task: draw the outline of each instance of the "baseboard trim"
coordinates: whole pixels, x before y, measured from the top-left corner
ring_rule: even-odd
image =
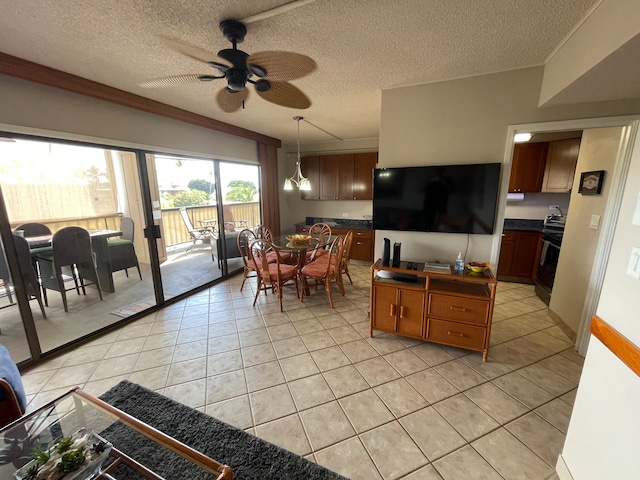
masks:
[[[575,343],[577,337],[577,333],[572,330],[561,318],[556,312],[549,308],[548,311],[548,315],[570,339],[571,341]]]
[[[556,473],[559,479],[560,480],[574,480],[572,475],[563,458],[562,454],[560,454],[557,461],[556,466]]]

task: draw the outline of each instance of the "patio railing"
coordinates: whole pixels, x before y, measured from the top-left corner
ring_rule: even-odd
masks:
[[[118,229],[120,224],[120,214],[112,214],[85,218],[70,218],[50,220],[31,220],[29,221],[46,224],[54,232],[66,226],[79,226],[88,230],[113,229]],[[166,247],[191,241],[189,234],[179,212],[179,208],[162,209],[162,233]],[[227,204],[230,209],[231,215],[235,221],[245,220],[250,228],[260,224],[260,206],[258,202],[246,202],[248,203]],[[217,220],[217,211],[215,205],[186,207],[194,227],[199,227],[204,220]],[[18,224],[28,222],[12,222],[10,227],[15,228]],[[227,222],[231,218],[225,218]]]

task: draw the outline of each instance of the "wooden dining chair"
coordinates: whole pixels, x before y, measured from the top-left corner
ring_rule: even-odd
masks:
[[[273,235],[270,229],[264,225],[259,225],[254,228],[256,239],[263,239],[273,243]],[[290,252],[279,250],[278,253],[282,262],[292,264],[297,264],[297,258]],[[273,263],[276,261],[275,256],[275,252],[269,252],[268,257],[269,263]]]
[[[330,248],[328,254],[318,258],[307,264],[300,270],[301,288],[300,300],[303,301],[305,292],[308,292],[308,279],[313,279],[317,290],[317,285],[322,284],[325,286],[331,308],[334,308],[331,290],[331,283],[337,284],[340,291],[344,297],[345,292],[340,271],[340,267],[344,248],[344,237],[338,236],[332,243]]]
[[[258,268],[259,268],[251,254],[251,245],[256,239],[256,235],[254,231],[248,228],[240,231],[237,237],[237,246],[244,264],[243,278],[240,291],[242,291],[246,280],[252,273],[251,277],[257,276]]]
[[[45,303],[48,307],[47,289],[55,290],[61,293],[65,312],[69,311],[67,302],[66,291],[74,289],[65,287],[65,282],[69,277],[75,283],[75,289],[79,296],[81,287],[84,295],[86,295],[85,280],[90,280],[97,288],[100,300],[103,300],[102,294],[96,268],[94,256],[91,246],[91,238],[89,232],[81,227],[72,226],[63,228],[54,234],[52,240],[52,252],[38,253],[37,258],[40,269],[41,284]],[[63,266],[68,273],[67,278],[63,277]]]
[[[340,266],[340,275],[347,275],[350,284],[353,285],[353,282],[349,272],[349,262],[353,240],[354,234],[353,230],[349,230],[344,237],[343,248],[343,252],[341,261]]]
[[[289,282],[293,281],[296,291],[297,297],[300,297],[298,282],[298,268],[294,265],[286,264],[281,258],[279,252],[273,244],[263,239],[257,239],[251,245],[251,253],[258,266],[257,275],[258,284],[256,293],[253,304],[255,306],[258,297],[261,291],[270,288],[277,293],[281,313],[283,310],[282,298],[283,294],[283,287]],[[269,263],[267,255],[274,251],[276,261],[273,263]]]
[[[316,238],[323,238],[328,240],[332,236],[331,228],[328,224],[320,222],[312,225],[309,229],[309,235]],[[319,248],[306,252],[306,264],[322,256],[327,254],[327,250],[323,248]]]

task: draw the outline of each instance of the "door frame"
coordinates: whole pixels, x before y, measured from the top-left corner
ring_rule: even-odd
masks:
[[[498,209],[499,229],[494,236],[492,250],[492,258],[497,259],[500,247],[501,236],[503,229],[509,180],[512,166],[512,158],[515,144],[513,139],[516,132],[545,133],[575,130],[584,130],[611,127],[623,127],[622,133],[613,171],[607,178],[611,184],[609,196],[601,223],[601,228],[586,296],[584,302],[574,347],[581,356],[585,355],[589,343],[591,319],[596,312],[601,293],[608,261],[613,241],[613,237],[618,218],[624,190],[624,186],[640,125],[640,115],[593,118],[538,123],[509,125],[504,158],[504,174],[502,179]]]

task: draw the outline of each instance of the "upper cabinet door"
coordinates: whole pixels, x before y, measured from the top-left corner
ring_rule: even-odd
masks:
[[[334,200],[338,199],[339,190],[338,189],[338,168],[340,159],[340,155],[324,155],[320,157],[319,165],[320,164],[319,170],[320,174],[320,200]]]
[[[302,189],[300,192],[302,199],[314,199],[316,200],[320,198],[320,186],[319,163],[319,157],[316,156],[301,157],[301,169],[303,176],[309,179],[311,186],[311,190],[303,191]]]
[[[368,152],[366,153],[356,153],[354,156],[354,180],[353,187],[355,200],[373,200],[373,195],[372,189],[373,181],[373,171],[376,167],[378,158],[378,152]]]
[[[542,143],[519,143],[514,146],[514,153],[510,180],[509,185],[509,192],[525,193],[528,192],[540,192],[541,190],[545,167],[546,156],[547,156],[548,143],[544,142]]]
[[[548,151],[542,188],[541,192],[569,192],[572,188],[581,140],[579,138],[550,142]]]
[[[340,157],[338,164],[338,199],[343,200],[354,200],[354,154],[343,154],[338,157]]]

